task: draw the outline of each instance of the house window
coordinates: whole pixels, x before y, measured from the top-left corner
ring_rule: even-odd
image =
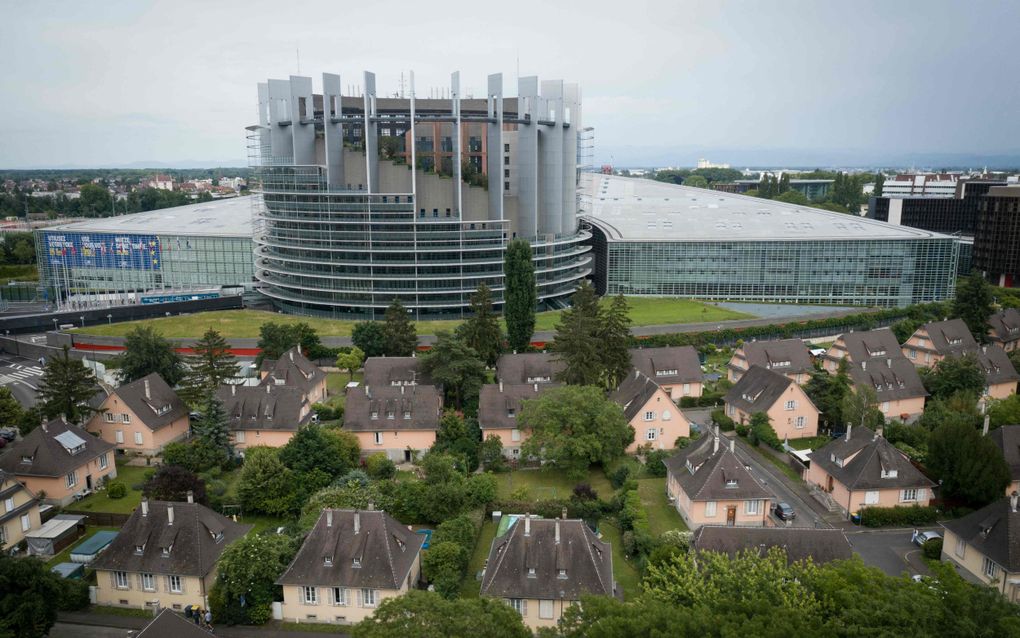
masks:
[[[646,440],[652,441],[656,440],[657,436],[657,428],[648,428],[646,432]]]
[[[383,443],[383,433],[381,432],[375,432],[374,435],[374,441],[375,445],[382,445]]]
[[[347,588],[339,587],[332,587],[333,603],[336,606],[346,606],[349,604],[348,600],[349,596]]]
[[[378,412],[376,411],[372,411],[371,414],[371,419],[378,419]]]
[[[733,405],[727,405],[726,407],[728,416],[732,417],[735,413],[735,410]]]
[[[558,579],[566,579],[567,577],[567,570],[565,569],[559,569],[558,572]]]
[[[31,527],[31,520],[29,514],[25,514],[20,517],[21,528],[22,532],[27,532]]]
[[[519,442],[521,439],[521,433],[519,429],[512,429],[511,432],[511,440],[515,442]]]
[[[508,599],[508,602],[513,609],[523,616],[525,616],[527,608],[526,600],[522,599]]]
[[[66,475],[65,480],[65,484],[67,488],[72,488],[76,485],[78,481],[77,476],[77,471],[72,471]]]
[[[528,570],[528,578],[537,578],[537,574],[536,569],[535,567],[529,567]]]
[[[238,443],[245,443],[245,432],[243,431],[237,431],[235,434],[235,442]]]
[[[961,558],[965,558],[966,543],[962,538],[958,538],[955,547],[955,553],[957,557]]]
[[[395,415],[394,411],[387,411],[387,419],[389,420],[393,420]]]
[[[106,452],[99,457],[99,469],[106,469],[108,466],[108,457]]]
[[[137,445],[141,445],[144,443],[143,436],[141,432],[136,431],[135,433],[134,431],[134,443]]]
[[[785,403],[785,409],[789,411],[795,409],[796,407],[796,401],[790,400]]]
[[[872,490],[865,493],[865,505],[874,505],[879,503],[879,492],[876,490]]]
[[[714,501],[709,501],[705,503],[704,513],[706,517],[713,517],[716,515],[717,503]]]
[[[993,579],[997,577],[999,569],[997,565],[992,561],[986,557],[983,560],[982,571],[989,579]]]
[[[144,573],[141,576],[142,586],[143,590],[148,591],[155,591],[155,579],[153,575],[154,574]]]
[[[129,585],[128,584],[128,576],[126,572],[120,571],[115,571],[114,574],[115,587],[119,589],[127,589]]]
[[[7,543],[7,538],[6,527],[0,525],[0,545],[3,545]]]
[[[115,433],[115,439],[116,443],[121,444],[125,443],[124,442],[124,435],[122,430],[117,430]]]
[[[5,511],[7,512],[11,512],[15,508],[14,499],[12,498],[9,498],[5,499]]]
[[[317,588],[309,586],[302,587],[303,603],[307,605],[314,605],[318,604]]]
[[[901,491],[901,502],[913,501],[917,501],[917,490],[908,488]]]
[[[907,351],[908,358],[912,359],[916,359],[916,354],[917,356],[916,350],[911,349]]]
[[[795,427],[798,429],[803,429],[806,425],[806,418],[803,416],[797,416],[795,423]]]
[[[650,421],[654,420],[655,416],[655,412],[653,411],[646,411],[644,414],[644,420],[646,421]]]
[[[363,606],[368,607],[375,607],[377,603],[377,590],[365,588],[364,587],[361,591]]]
[[[130,418],[129,414],[125,413],[121,413],[121,418],[123,423],[130,423]]]
[[[108,423],[113,423],[115,422],[115,418],[113,414],[108,412],[107,411],[104,415],[105,421]]]
[[[540,600],[539,617],[542,619],[552,619],[554,609],[553,600],[542,599],[544,600]]]
[[[405,420],[410,420],[411,418],[411,412],[409,411],[405,411],[403,414],[404,421]]]
[[[759,500],[749,500],[745,502],[745,514],[752,515],[758,514],[759,510]]]
[[[883,403],[882,401],[880,408],[881,412],[886,413],[889,411],[889,403],[888,401],[884,401]]]
[[[685,383],[684,382],[682,391],[684,396],[689,396],[690,392],[690,385],[689,383]]]

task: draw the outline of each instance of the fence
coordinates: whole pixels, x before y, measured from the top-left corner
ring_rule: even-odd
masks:
[[[124,526],[131,515],[124,513],[95,512],[84,510],[65,509],[63,513],[87,516],[89,523],[93,525],[119,527]]]

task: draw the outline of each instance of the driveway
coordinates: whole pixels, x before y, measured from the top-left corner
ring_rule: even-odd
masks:
[[[912,529],[878,530],[865,530],[849,531],[847,537],[854,550],[866,564],[877,567],[890,576],[899,576],[903,573],[929,575],[930,571],[924,562],[921,548],[911,542]],[[941,528],[921,528],[925,530],[941,531]]]

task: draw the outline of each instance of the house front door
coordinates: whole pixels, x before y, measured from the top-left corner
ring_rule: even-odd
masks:
[[[832,475],[827,477],[826,491],[830,493],[833,491],[834,487],[834,483]]]
[[[412,461],[412,450],[408,449],[405,449],[404,454],[404,461],[408,463]]]
[[[93,481],[91,475],[87,475],[86,478],[86,487],[89,491],[93,490]]]
[[[727,509],[726,526],[735,526],[736,512],[736,506],[729,506]]]

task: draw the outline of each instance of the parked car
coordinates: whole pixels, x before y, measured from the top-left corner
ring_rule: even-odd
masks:
[[[925,543],[930,540],[941,539],[941,535],[937,532],[933,531],[921,531],[914,529],[912,535],[911,541],[919,547],[923,547]]]
[[[792,520],[796,518],[796,513],[793,507],[783,501],[776,504],[774,510],[775,516],[781,520],[787,521],[788,520]]]
[[[18,432],[16,428],[4,427],[6,428],[0,428],[0,438],[8,442],[14,441],[17,437]]]

